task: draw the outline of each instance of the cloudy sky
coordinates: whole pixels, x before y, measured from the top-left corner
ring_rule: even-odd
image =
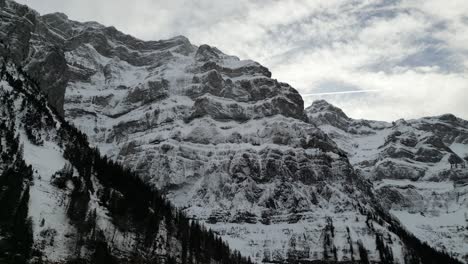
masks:
[[[389,120],[442,114],[450,112],[468,120],[468,0],[308,0],[199,0],[195,1],[179,0],[17,0],[34,8],[43,14],[58,11],[66,13],[71,19],[82,21],[94,20],[106,25],[113,25],[120,30],[146,40],[157,40],[179,35],[187,36],[195,45],[206,43],[217,47],[226,53],[255,60],[271,69],[274,78],[289,83],[303,94],[306,106],[316,99],[324,98],[342,108],[350,117]]]

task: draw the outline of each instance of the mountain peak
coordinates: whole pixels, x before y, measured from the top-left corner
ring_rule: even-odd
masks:
[[[462,121],[462,120],[457,117],[454,115],[450,113],[446,114],[444,114],[438,117],[439,119],[439,120],[455,123]]]
[[[189,42],[190,44],[190,40],[185,36],[181,35],[176,35],[178,36],[175,36],[169,39],[176,41]]]
[[[69,20],[69,18],[65,13],[59,12],[55,12],[53,13],[49,13],[42,16],[43,17],[53,17],[58,18],[62,20]]]
[[[199,46],[197,51],[195,57],[197,60],[202,61],[216,60],[220,58],[219,53],[216,49],[206,44],[202,44],[204,45]]]
[[[316,100],[305,110],[310,113],[330,112],[335,114],[343,118],[348,119],[350,119],[349,118],[341,109],[337,107],[325,100],[321,99],[322,100]]]

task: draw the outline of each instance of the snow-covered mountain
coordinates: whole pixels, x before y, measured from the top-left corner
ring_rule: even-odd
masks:
[[[424,241],[437,248],[451,253],[466,261],[468,257],[468,170],[468,122],[449,114],[436,117],[429,117],[412,120],[399,120],[392,123],[377,121],[351,119],[344,114],[342,110],[320,99],[306,109],[311,122],[316,124],[332,138],[347,154],[352,165],[364,176],[374,182],[376,194],[385,206],[411,231]]]
[[[367,186],[356,179],[346,157],[322,132],[307,122],[303,110],[303,101],[299,94],[290,86],[271,79],[267,69],[252,61],[241,61],[207,45],[195,47],[182,37],[135,46],[115,30],[94,27],[85,31],[91,36],[74,42],[73,49],[66,49],[65,55],[72,75],[65,96],[65,116],[82,131],[110,157],[123,163],[143,175],[147,182],[166,191],[167,197],[177,206],[196,219],[204,221],[237,249],[259,261],[283,261],[287,259],[319,259],[350,260],[359,258],[359,251],[351,252],[349,248],[362,242],[367,249],[375,247],[376,234],[365,223],[366,213],[357,212],[358,207],[368,208]],[[327,230],[336,225],[337,242],[328,241]],[[344,223],[356,217],[362,221],[356,221],[348,233]],[[99,35],[110,44],[106,46],[93,42]],[[121,51],[132,50],[131,61]],[[373,251],[370,258],[379,259],[378,253]],[[344,212],[338,217],[333,217],[336,211]],[[396,251],[401,252],[401,246],[396,244]],[[334,247],[338,247],[337,253],[332,253]],[[62,25],[67,21],[53,23]]]
[[[98,150],[90,147],[85,135],[67,123],[48,103],[45,96],[31,78],[9,59],[0,58],[0,254],[0,263],[137,263],[252,263],[238,253],[233,253],[225,243],[197,223],[190,220],[154,190],[150,188],[133,173],[100,155]]]
[[[40,15],[28,8],[7,0],[0,0],[0,34],[2,41],[1,55],[7,56],[30,76],[47,96],[50,104],[62,115],[88,136],[89,141],[111,159],[138,173],[145,185],[161,189],[169,200],[191,217],[200,221],[220,235],[229,245],[258,262],[288,263],[322,261],[332,262],[435,263],[455,261],[423,244],[397,222],[380,203],[371,182],[355,170],[345,151],[307,117],[301,96],[289,85],[272,79],[269,70],[253,61],[242,61],[208,45],[194,46],[184,37],[158,41],[142,41],[95,22],[82,23],[70,20],[63,14]],[[128,253],[136,235],[116,232],[122,239],[115,241],[112,234],[113,250]],[[171,260],[184,264],[184,240],[177,236]],[[50,183],[47,175],[62,165],[45,165],[39,177]],[[43,159],[42,150],[32,148],[24,154]],[[99,216],[106,218],[105,210],[122,208],[109,201]],[[140,198],[124,204],[131,208],[144,201]],[[101,229],[111,228],[115,221],[103,222]],[[151,245],[161,243],[159,239],[142,239]],[[52,203],[55,199],[38,197],[37,201]],[[165,255],[172,244],[167,243],[161,247]],[[95,201],[99,192],[91,192],[90,201]],[[88,185],[99,190],[93,179]],[[64,237],[69,227],[60,227]],[[156,253],[143,250],[143,255]],[[68,222],[62,218],[54,223]],[[38,206],[39,214],[46,210]],[[42,240],[36,235],[35,243]],[[29,164],[43,163],[33,160]],[[126,224],[119,221],[122,229]],[[126,184],[119,181],[120,188]]]

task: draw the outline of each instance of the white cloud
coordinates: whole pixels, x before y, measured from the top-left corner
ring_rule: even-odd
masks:
[[[161,1],[149,0],[136,0],[131,4],[123,0],[19,0],[44,13],[61,10],[77,21],[95,20],[107,25],[113,25],[125,32],[144,39],[160,39],[183,34],[196,44],[206,43],[216,46],[227,53],[256,60],[270,68],[274,77],[291,84],[302,93],[308,93],[345,90],[351,87],[364,90],[382,90],[378,93],[330,95],[324,97],[342,108],[353,117],[393,120],[401,117],[410,118],[428,115],[437,115],[450,112],[468,119],[468,104],[464,102],[468,96],[468,2],[464,0],[331,0],[327,1],[287,0],[241,0],[237,1],[217,0],[190,1],[186,0]],[[315,97],[305,97],[306,107]]]

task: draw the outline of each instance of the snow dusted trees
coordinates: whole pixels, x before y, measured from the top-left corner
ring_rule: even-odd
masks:
[[[30,108],[29,107],[23,118],[24,128],[25,133],[28,139],[35,145],[41,146],[44,142],[41,135],[42,123],[41,119],[42,119],[39,113],[35,112]]]
[[[362,241],[359,240],[357,243],[358,245],[358,249],[360,258],[360,262],[364,264],[366,264],[370,263],[369,261],[368,252],[366,248],[364,246],[362,242]]]
[[[67,181],[72,180],[73,172],[73,167],[71,164],[67,163],[66,163],[62,169],[56,172],[52,175],[51,180],[52,184],[61,189],[63,189],[66,187]]]
[[[328,217],[327,218],[327,224],[324,229],[323,234],[323,240],[324,254],[323,259],[326,260],[336,261],[338,260],[337,251],[336,247],[334,243],[335,231],[332,218]]]
[[[464,163],[463,159],[462,159],[455,154],[451,154],[448,160],[450,164],[452,169],[454,168],[458,168],[458,166],[463,167]]]
[[[32,226],[31,221],[28,217],[29,191],[29,182],[32,178],[33,173],[31,167],[26,165],[23,159],[23,152],[18,137],[14,136],[13,126],[10,126],[10,124],[0,123],[0,145],[2,145],[0,152],[2,157],[0,160],[0,263],[26,263],[31,254],[31,249],[33,241],[32,234]],[[9,112],[0,110],[0,114]]]
[[[376,246],[380,256],[381,263],[384,264],[389,264],[393,263],[393,253],[391,247],[388,246],[384,241],[383,235],[379,233],[376,233]]]

